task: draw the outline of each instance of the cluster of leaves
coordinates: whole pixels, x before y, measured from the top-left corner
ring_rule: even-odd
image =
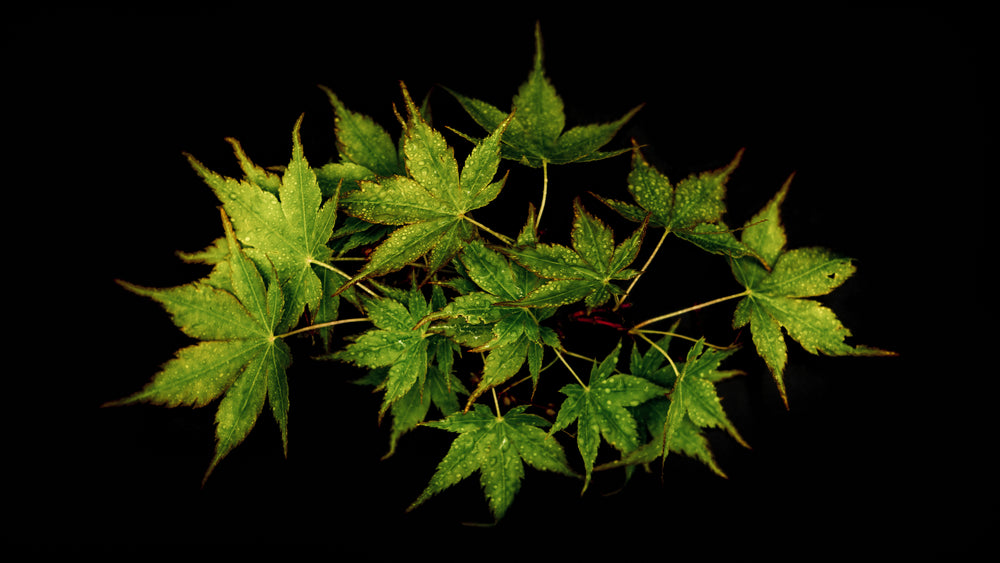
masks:
[[[203,406],[218,400],[215,454],[204,477],[248,434],[268,403],[287,447],[289,337],[320,334],[326,359],[348,374],[347,363],[362,368],[364,375],[355,381],[383,394],[378,419],[392,418],[387,456],[405,434],[421,426],[458,434],[413,508],[478,471],[493,516],[503,518],[524,477],[524,465],[581,479],[585,491],[595,471],[624,468],[627,475],[675,452],[696,458],[724,477],[709,448],[706,431],[717,427],[747,445],[723,409],[716,384],[740,371],[719,369],[737,348],[710,345],[702,338],[643,328],[687,311],[666,313],[625,329],[631,338],[628,365],[621,361],[622,341],[602,360],[575,353],[549,322],[573,304],[589,310],[620,307],[670,233],[728,262],[742,292],[713,301],[737,300],[732,326],[750,325],[752,342],[785,397],[783,374],[787,358],[786,333],[810,352],[840,355],[883,355],[889,352],[844,343],[849,333],[830,310],[810,298],[831,292],[854,272],[851,260],[818,248],[787,249],[779,212],[789,184],[738,231],[724,223],[726,183],[743,154],[721,169],[691,176],[674,184],[646,161],[639,147],[602,151],[639,107],[612,123],[566,128],[562,102],[544,73],[540,32],[536,29],[536,57],[528,79],[515,94],[509,113],[449,89],[453,97],[487,133],[482,137],[459,135],[474,144],[461,166],[447,140],[427,119],[427,100],[419,108],[403,84],[399,140],[368,117],[352,112],[332,91],[326,90],[336,115],[338,160],[315,168],[306,160],[300,138],[301,117],[293,128],[291,161],[280,170],[260,167],[231,139],[244,178],[219,176],[190,156],[190,163],[219,198],[224,235],[203,251],[182,257],[213,265],[207,277],[176,288],[156,289],[121,283],[127,289],[160,302],[183,332],[198,342],[179,351],[141,392],[109,404],[148,403]],[[474,220],[472,213],[493,203],[507,183],[501,164],[547,169],[629,154],[633,157],[627,185],[633,201],[612,200],[594,194],[598,202],[639,226],[618,243],[610,227],[575,198],[569,246],[542,241],[538,228],[548,183],[543,186],[541,207],[530,205],[516,237],[508,237]],[[547,415],[528,412],[543,373],[556,384],[565,399]],[[530,379],[531,393],[520,405],[502,407],[498,397]],[[648,231],[663,230],[644,267],[634,267]],[[602,442],[618,457],[598,464]],[[337,341],[335,329],[368,324]],[[668,349],[677,341],[688,349],[675,359]],[[572,365],[590,367],[586,382]],[[337,265],[363,263],[351,274]],[[579,463],[564,448],[575,442]]]

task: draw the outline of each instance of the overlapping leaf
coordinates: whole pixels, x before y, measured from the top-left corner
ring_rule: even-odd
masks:
[[[535,28],[536,49],[533,68],[526,82],[522,84],[513,100],[513,119],[503,135],[502,157],[536,168],[541,167],[545,164],[563,164],[598,160],[624,153],[628,149],[605,152],[598,150],[608,143],[624,125],[642,106],[636,107],[615,122],[578,126],[564,132],[565,118],[563,102],[546,76],[543,67],[542,38],[539,26]],[[487,103],[449,90],[474,120],[487,131],[494,131],[508,118],[508,114]]]
[[[443,137],[426,122],[403,86],[403,90],[408,116],[404,130],[403,147],[407,176],[397,175],[359,183],[361,188],[341,198],[344,212],[371,223],[400,226],[374,250],[364,268],[349,283],[374,275],[379,275],[401,268],[428,253],[430,271],[436,271],[457,254],[476,234],[476,228],[469,220],[468,213],[490,203],[502,189],[504,180],[493,182],[500,161],[499,148],[500,137],[508,121],[501,122],[494,132],[470,153],[460,172],[454,153]]]
[[[395,452],[401,437],[415,428],[427,419],[432,406],[445,416],[458,412],[462,408],[458,398],[458,394],[469,394],[460,380],[440,365],[445,362],[432,362],[428,365],[426,375],[423,380],[416,383],[400,398],[391,404],[388,410],[392,420],[389,441],[389,448],[383,459],[391,457]],[[388,366],[370,370],[368,375],[357,383],[376,385],[377,389],[384,387],[389,370]],[[446,356],[450,358],[452,351],[431,350],[429,355],[439,360]],[[442,339],[436,339],[430,342],[431,347],[446,346],[450,343]]]
[[[766,362],[777,384],[781,396],[787,407],[788,401],[783,376],[787,358],[786,333],[812,354],[821,353],[829,355],[870,356],[894,355],[892,352],[870,347],[848,345],[844,340],[852,334],[837,318],[833,311],[814,300],[802,298],[826,295],[846,281],[855,271],[852,261],[823,248],[811,247],[785,250],[786,237],[780,216],[780,206],[786,196],[790,183],[790,177],[776,195],[748,222],[742,233],[742,243],[754,251],[757,257],[733,258],[731,265],[734,276],[747,290],[748,294],[737,305],[732,324],[736,329],[750,324],[752,339],[759,354]]]
[[[450,376],[451,347],[438,348],[439,343],[448,344],[444,336],[428,333],[429,325],[419,322],[431,313],[431,307],[417,286],[412,286],[404,302],[388,297],[363,299],[363,304],[374,327],[357,337],[343,349],[331,355],[332,359],[350,362],[368,368],[388,367],[388,371],[377,389],[385,391],[379,414],[380,419],[392,405],[403,398],[414,388],[423,389],[426,382],[428,367],[435,359],[448,367],[442,371],[445,377]]]
[[[552,329],[539,325],[555,311],[549,308],[529,309],[521,307],[501,307],[496,304],[503,302],[514,302],[524,297],[541,284],[541,280],[535,275],[486,246],[480,241],[473,241],[459,255],[465,274],[480,289],[458,296],[438,313],[434,318],[451,319],[448,323],[438,327],[444,334],[455,335],[469,325],[478,326],[488,334],[472,341],[473,352],[487,352],[482,377],[477,387],[470,395],[467,407],[485,391],[506,381],[518,372],[526,362],[533,380],[537,384],[542,362],[544,345],[558,346],[558,337]],[[463,344],[471,341],[459,338]],[[477,329],[465,330],[466,334]]]
[[[602,437],[617,450],[628,454],[640,446],[637,422],[626,407],[635,407],[653,398],[665,395],[667,390],[643,378],[626,374],[614,374],[621,346],[620,341],[615,349],[601,362],[593,365],[587,385],[571,384],[565,386],[559,391],[567,397],[561,405],[555,422],[549,432],[550,435],[577,422],[576,440],[586,468],[584,492],[589,484]]]
[[[715,386],[717,382],[743,372],[719,369],[721,362],[735,352],[735,348],[722,350],[704,347],[704,340],[699,340],[688,352],[685,362],[676,367],[666,367],[654,355],[663,355],[668,341],[663,341],[643,355],[633,351],[631,370],[633,376],[662,383],[672,382],[669,397],[645,402],[635,410],[635,416],[640,420],[650,439],[643,445],[624,454],[620,460],[594,468],[598,470],[650,463],[658,458],[663,459],[671,452],[682,453],[706,463],[717,475],[726,477],[715,461],[703,432],[707,428],[722,428],[742,445],[749,448],[724,411]]]
[[[324,201],[315,173],[304,156],[299,133],[302,121],[301,116],[294,126],[292,157],[281,178],[252,164],[235,140],[230,139],[247,177],[241,180],[224,177],[211,171],[189,155],[190,163],[217,195],[233,224],[237,237],[246,249],[247,255],[259,265],[272,264],[278,273],[278,282],[285,290],[285,316],[280,325],[287,327],[295,324],[307,306],[314,311],[318,310],[324,295],[320,278],[313,269],[315,264],[327,261],[332,253],[327,245],[334,228],[338,199],[336,194]]]
[[[585,211],[577,198],[574,202],[575,217],[571,234],[572,248],[556,244],[538,244],[533,246],[513,248],[505,250],[515,261],[547,281],[523,298],[509,304],[524,307],[548,307],[565,305],[582,300],[588,308],[595,308],[605,303],[613,296],[623,292],[613,281],[632,279],[638,272],[628,267],[634,260],[640,248],[645,228],[645,223],[630,236],[615,247],[612,230],[598,219]]]
[[[185,334],[200,341],[180,350],[142,391],[112,404],[147,402],[174,407],[180,405],[203,406],[222,396],[217,415],[217,443],[215,455],[205,475],[206,479],[221,459],[242,441],[253,427],[265,403],[269,403],[281,430],[282,441],[287,454],[287,421],[289,405],[286,370],[291,360],[288,346],[274,335],[283,315],[284,299],[274,271],[267,282],[240,246],[227,217],[223,214],[229,257],[216,268],[216,276],[174,288],[162,289],[147,288],[121,283],[129,290],[157,301],[167,310],[176,324]]]
[[[484,405],[476,404],[471,411],[454,414],[440,421],[427,422],[427,426],[458,433],[448,452],[438,466],[427,487],[407,510],[413,510],[435,495],[479,471],[481,484],[494,518],[499,521],[507,511],[519,489],[524,475],[524,462],[535,469],[554,472],[569,476],[577,476],[569,466],[562,447],[543,430],[549,423],[545,419],[525,412],[526,406],[515,407],[502,416],[496,416]]]

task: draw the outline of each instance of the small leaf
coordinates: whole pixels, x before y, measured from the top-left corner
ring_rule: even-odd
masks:
[[[559,391],[568,397],[560,406],[555,423],[549,431],[550,435],[569,426],[573,421],[577,423],[577,442],[586,470],[583,491],[588,487],[602,436],[611,445],[620,451],[627,453],[639,447],[637,423],[626,407],[635,407],[649,400],[666,394],[667,390],[643,378],[624,374],[611,375],[616,366],[621,346],[620,341],[615,349],[601,362],[593,366],[588,387],[577,384],[567,385]]]
[[[628,178],[628,188],[637,205],[595,196],[625,218],[635,222],[648,221],[649,227],[661,228],[712,253],[738,257],[752,254],[751,250],[741,243],[725,225],[722,218],[726,210],[724,200],[727,180],[740,162],[743,152],[739,151],[730,164],[717,170],[689,176],[675,186],[646,160],[638,146],[633,144],[632,169]]]
[[[496,522],[503,518],[517,493],[524,475],[524,462],[536,469],[577,477],[568,464],[561,446],[539,428],[548,424],[544,419],[523,412],[526,407],[516,407],[501,417],[493,415],[486,406],[477,404],[470,412],[453,414],[441,421],[426,423],[429,426],[459,433],[425,489],[407,510],[413,510],[435,495],[479,471],[481,485]]]
[[[578,126],[565,131],[565,117],[563,103],[545,74],[543,66],[542,39],[540,27],[536,26],[535,33],[536,47],[533,67],[526,81],[521,85],[512,101],[513,111],[508,114],[485,102],[448,90],[478,124],[488,131],[494,131],[498,125],[513,114],[513,120],[503,133],[502,158],[514,160],[531,167],[540,168],[544,163],[561,164],[599,160],[625,153],[628,149],[608,152],[600,151],[642,106],[635,107],[618,120],[610,123]]]
[[[398,175],[360,182],[360,189],[344,196],[340,201],[345,212],[366,222],[400,226],[372,254],[367,264],[344,288],[366,277],[393,272],[430,252],[429,269],[433,273],[449,261],[476,236],[476,230],[465,214],[490,203],[498,194],[504,182],[491,182],[497,171],[500,137],[510,120],[502,121],[493,133],[472,151],[460,173],[453,151],[442,136],[424,119],[403,84],[402,88],[408,114],[403,137],[403,150],[407,176]]]
[[[572,232],[572,249],[559,245],[538,244],[532,247],[504,249],[506,253],[525,268],[548,281],[521,299],[505,304],[526,307],[545,307],[560,306],[583,300],[588,308],[592,309],[604,304],[613,295],[622,291],[611,281],[629,279],[638,273],[627,268],[637,255],[645,228],[645,224],[634,232],[630,237],[615,247],[611,230],[602,222],[585,211],[578,198],[573,204],[576,212]]]
[[[328,87],[320,86],[327,95],[336,112],[335,125],[338,152],[343,162],[357,165],[377,176],[390,176],[401,173],[403,169],[396,145],[386,131],[369,117],[350,111]]]

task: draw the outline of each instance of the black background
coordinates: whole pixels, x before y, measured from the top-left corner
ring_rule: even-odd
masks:
[[[174,5],[168,10],[103,9],[26,13],[5,23],[6,110],[14,147],[8,170],[7,300],[14,304],[7,366],[10,447],[4,464],[13,469],[4,500],[10,540],[35,549],[130,554],[202,551],[331,555],[344,560],[393,559],[415,553],[437,558],[690,557],[707,560],[947,558],[983,547],[997,507],[992,463],[994,386],[992,306],[983,282],[986,228],[982,17],[960,11],[818,8],[782,10],[682,9],[623,4],[582,12],[484,4],[480,7],[384,6],[337,11],[285,5],[280,10],[210,9]],[[729,365],[748,374],[721,386],[729,414],[753,449],[743,449],[722,433],[709,434],[727,481],[680,455],[668,459],[663,476],[638,474],[620,494],[621,474],[602,474],[581,499],[578,483],[530,470],[506,518],[492,529],[461,525],[490,519],[476,480],[471,478],[408,514],[403,510],[421,492],[452,436],[418,428],[386,462],[387,428],[375,424],[379,398],[347,382],[358,372],[308,360],[304,342],[291,369],[290,454],[283,460],[276,425],[266,412],[246,442],[223,461],[204,489],[198,485],[213,452],[213,408],[97,407],[139,389],[185,340],[155,304],[121,290],[115,278],[153,287],[186,283],[205,272],[175,259],[175,250],[198,250],[221,233],[214,195],[185,164],[184,150],[222,174],[239,172],[225,137],[235,136],[258,164],[286,164],[293,121],[304,113],[303,144],[314,166],[334,158],[333,113],[317,83],[331,87],[351,109],[371,116],[395,135],[400,79],[419,97],[440,83],[505,108],[530,69],[535,19],[541,20],[548,73],[566,104],[568,125],[612,120],[638,104],[647,104],[609,146],[645,143],[648,158],[672,179],[727,164],[741,147],[747,151],[728,188],[729,224],[740,225],[796,172],[783,212],[791,246],[824,245],[857,259],[858,273],[825,301],[861,343],[898,351],[896,359],[811,357],[793,343],[786,377],[792,408],[786,412],[760,359],[745,349]],[[738,291],[722,261],[705,258],[672,240],[632,297],[634,321]],[[551,170],[546,236],[556,242],[568,232],[570,201],[576,196],[624,236],[629,230],[586,192],[622,196],[629,159],[621,159]],[[526,200],[537,201],[540,171],[513,167],[503,195],[476,218],[511,234],[523,223]],[[691,316],[683,327],[721,341],[732,340],[730,303]],[[438,88],[431,95],[435,125],[480,133],[448,95]],[[592,355],[604,355],[619,335],[602,331],[576,348]],[[461,157],[468,145],[448,132]]]

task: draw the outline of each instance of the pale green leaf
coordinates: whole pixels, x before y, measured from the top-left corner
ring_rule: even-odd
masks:
[[[524,474],[524,463],[534,468],[570,476],[576,476],[568,464],[561,446],[538,427],[548,425],[544,419],[523,412],[525,407],[516,407],[501,417],[495,416],[486,406],[477,404],[469,412],[452,414],[442,421],[426,423],[430,426],[459,433],[425,489],[407,510],[413,510],[437,494],[479,471],[481,484],[492,514],[497,522],[505,515],[520,487]]]

